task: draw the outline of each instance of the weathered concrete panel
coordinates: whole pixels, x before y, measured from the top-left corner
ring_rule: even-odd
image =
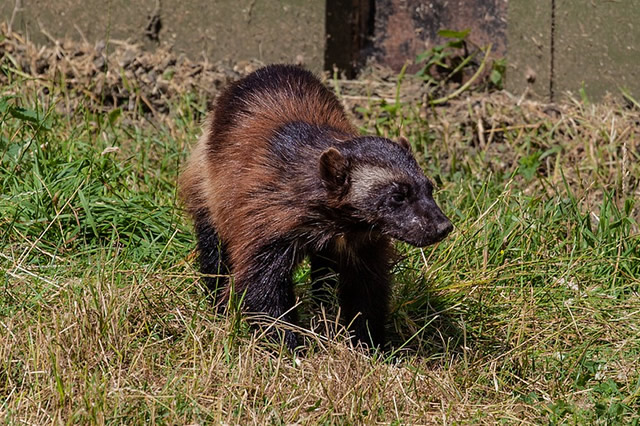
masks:
[[[546,101],[555,101],[568,92],[575,94],[584,87],[587,96],[598,101],[606,92],[619,93],[621,88],[626,88],[635,96],[640,96],[640,4],[635,1],[561,1],[547,0],[540,2],[532,2],[528,0],[510,0],[508,18],[507,89],[515,93],[521,93],[527,89]]]
[[[49,42],[42,29],[55,38],[72,38],[78,40],[83,36],[90,42],[111,39],[129,40],[150,47],[160,45],[173,46],[175,51],[184,52],[194,58],[204,55],[209,60],[231,59],[235,61],[256,58],[266,62],[303,62],[314,70],[322,70],[324,63],[325,39],[325,2],[300,0],[202,0],[164,1],[152,0],[22,0],[22,10],[17,13],[12,28],[26,33],[37,43]],[[15,4],[13,0],[0,1],[0,15],[9,21]]]
[[[588,97],[598,99],[606,93],[620,93],[620,88],[626,88],[635,96],[640,97],[640,1],[591,1],[583,0],[570,2],[564,1],[556,1],[554,88],[556,96],[568,91],[575,93],[583,86]]]
[[[551,83],[551,52],[552,14],[551,1],[509,0],[508,10],[507,39],[507,59],[506,88],[515,93],[522,93],[527,90],[544,99],[549,99]]]
[[[155,0],[141,0],[133,2],[124,0],[101,1],[95,0],[82,1],[64,0],[6,0],[0,3],[0,16],[8,21],[17,5],[23,6],[16,11],[12,29],[24,33],[33,41],[38,44],[42,44],[50,42],[48,35],[58,39],[70,38],[78,40],[84,37],[89,41],[104,40],[108,38],[141,40],[144,33],[144,29],[155,6]]]
[[[504,56],[506,43],[506,34],[507,0],[434,0],[430,1],[418,0],[375,0],[375,26],[374,53],[377,60],[399,71],[406,61],[413,61],[418,54],[445,41],[436,34],[440,29],[461,30],[470,29],[469,40],[482,47],[492,42],[494,55]]]

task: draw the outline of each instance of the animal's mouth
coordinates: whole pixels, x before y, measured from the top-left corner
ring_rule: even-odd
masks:
[[[453,225],[448,221],[446,221],[437,226],[437,228],[430,232],[425,232],[421,230],[417,230],[394,232],[389,233],[389,235],[398,240],[407,243],[416,247],[426,247],[437,243],[445,239],[453,229]]]
[[[415,247],[426,247],[437,243],[443,240],[447,236],[440,236],[436,237],[430,237],[419,239],[403,238],[393,237],[396,239],[411,245]]]

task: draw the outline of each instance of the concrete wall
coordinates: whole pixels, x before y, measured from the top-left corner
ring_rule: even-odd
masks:
[[[470,40],[479,45],[494,44],[494,54],[507,56],[507,88],[514,93],[528,92],[543,100],[554,101],[569,91],[576,93],[583,87],[590,98],[598,99],[606,92],[620,93],[622,87],[640,99],[640,3],[636,0],[581,0],[571,1],[547,0],[187,0],[0,0],[0,19],[11,20],[13,28],[27,34],[35,42],[46,43],[51,38],[86,38],[90,43],[110,39],[128,40],[150,48],[169,46],[194,58],[205,58],[212,61],[227,59],[234,61],[257,58],[265,62],[301,62],[315,71],[332,68],[334,64],[347,71],[367,57],[398,70],[424,50],[442,42],[437,35],[438,29],[471,30]]]
[[[375,0],[375,27],[373,47],[373,54],[377,60],[399,71],[406,61],[413,61],[416,55],[445,41],[436,34],[442,29],[457,30],[470,29],[468,40],[480,46],[485,46],[492,42],[494,55],[501,56],[505,54],[506,40],[506,32],[507,0],[434,0],[430,1],[418,0]]]
[[[524,0],[510,0],[508,18],[507,88],[517,94],[527,90],[545,100],[553,101],[560,99],[571,91],[575,96],[582,87],[589,98],[595,101],[608,92],[618,94],[623,87],[635,96],[640,98],[640,2],[633,0],[614,1],[592,0],[565,1],[553,0],[536,1]]]
[[[517,93],[529,91],[543,98],[550,98],[551,70],[551,4],[550,0],[536,1],[525,1],[511,0],[509,4],[507,33],[508,47],[507,59],[508,65],[506,79],[507,89]]]

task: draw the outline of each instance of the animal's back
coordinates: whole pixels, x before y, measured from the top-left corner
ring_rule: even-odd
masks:
[[[223,144],[233,142],[224,138],[229,135],[237,136],[239,131],[243,136],[252,137],[263,141],[272,138],[273,132],[289,122],[301,122],[319,126],[332,128],[338,131],[355,135],[357,131],[349,122],[342,106],[334,94],[330,91],[310,72],[300,67],[289,65],[272,65],[258,70],[245,78],[231,85],[223,92],[215,103],[213,120],[210,131],[210,149],[214,151]]]
[[[296,66],[274,65],[260,69],[228,87],[216,100],[201,138],[196,147],[182,178],[181,191],[191,215],[202,217],[217,229],[220,236],[228,245],[231,258],[237,260],[249,251],[251,241],[255,241],[256,237],[281,235],[290,231],[305,214],[306,204],[296,195],[305,192],[304,184],[319,184],[318,180],[306,179],[304,175],[314,175],[317,171],[316,158],[308,158],[321,153],[322,147],[311,153],[299,148],[310,142],[310,137],[297,137],[280,138],[291,123],[303,123],[313,129],[328,129],[336,135],[343,135],[345,139],[357,134],[355,128],[350,124],[338,99],[310,72]],[[281,155],[285,149],[296,154],[291,156]]]

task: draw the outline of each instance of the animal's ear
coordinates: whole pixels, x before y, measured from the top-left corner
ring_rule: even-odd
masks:
[[[397,141],[399,145],[410,151],[412,150],[409,142],[405,137],[401,136],[400,136]]]
[[[347,159],[342,154],[338,149],[331,147],[326,150],[321,154],[319,162],[319,169],[321,178],[326,187],[331,190],[337,190],[345,186],[347,182],[349,163]]]

